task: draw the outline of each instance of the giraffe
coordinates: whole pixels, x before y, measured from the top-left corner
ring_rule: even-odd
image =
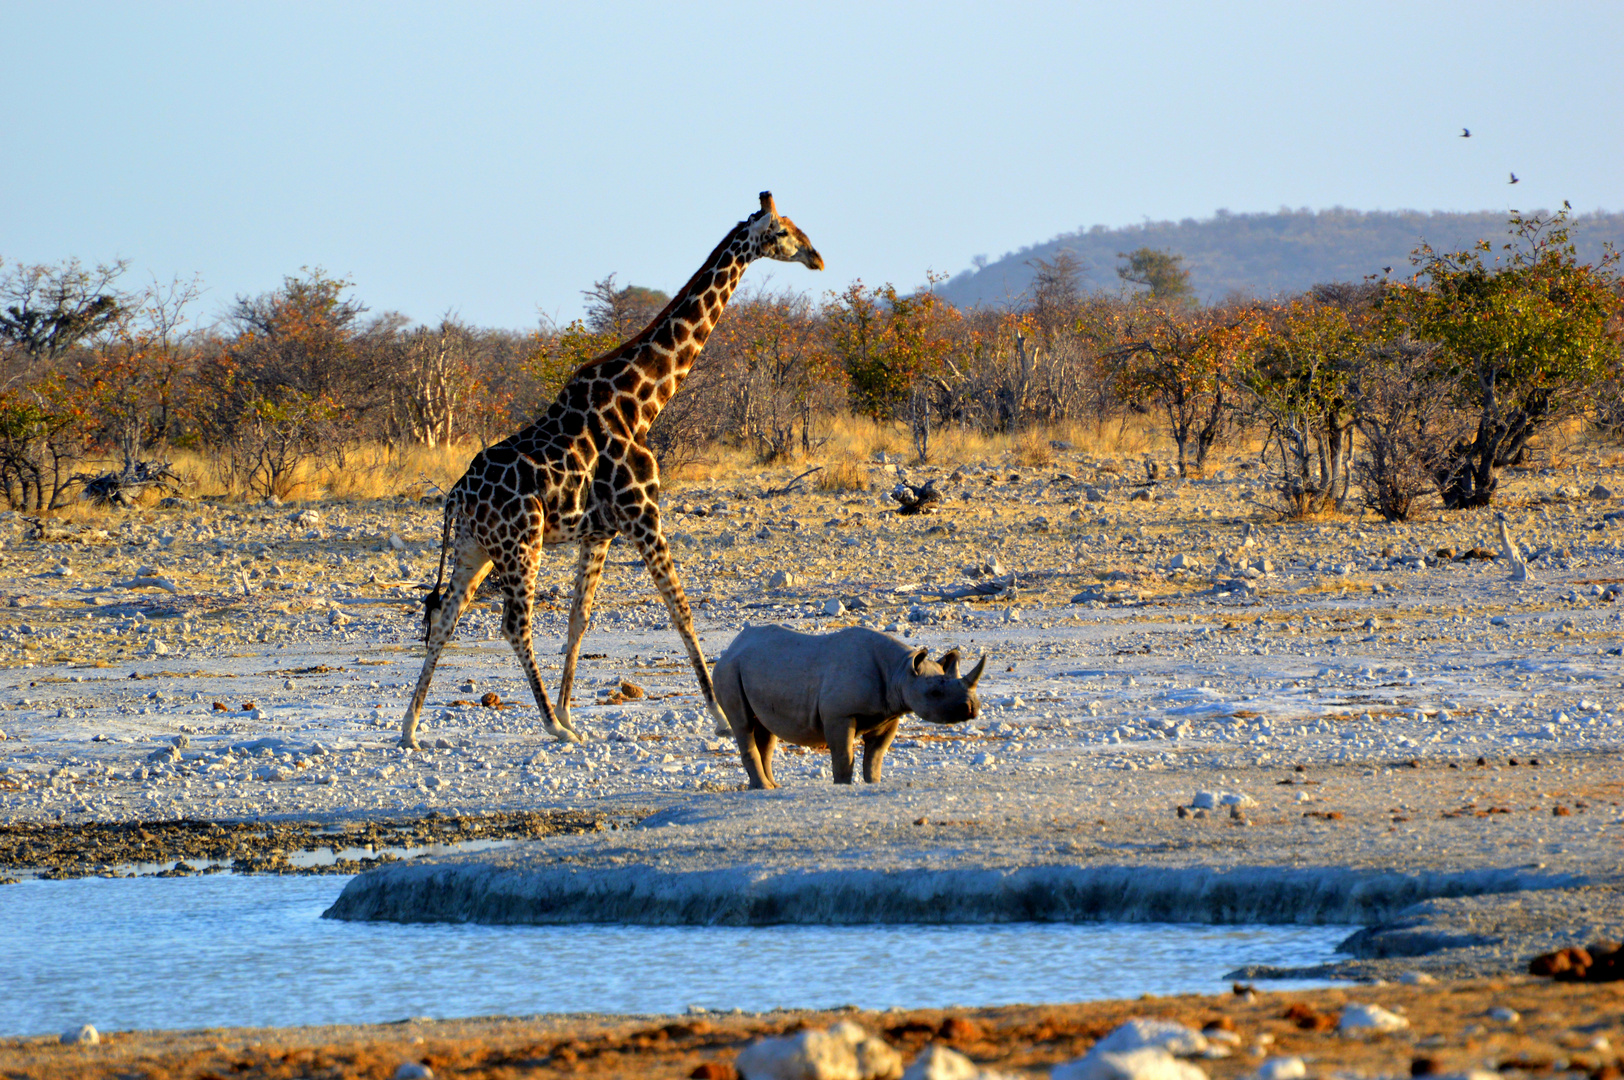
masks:
[[[660,525],[658,469],[645,437],[657,414],[679,389],[751,261],[763,257],[823,269],[823,260],[802,230],[778,214],[770,191],[760,193],[760,209],[732,229],[683,288],[638,336],[577,370],[544,414],[524,429],[477,455],[446,500],[439,577],[425,604],[426,656],[404,720],[400,746],[416,749],[419,718],[437,661],[480,582],[494,570],[504,595],[503,631],[524,670],[547,732],[560,741],[581,741],[568,713],[577,660],[610,543],[617,534],[625,535],[648,567],[696,673],[706,707],[719,735],[732,731],[716,700],[710,674],[693,629],[691,612]],[[580,544],[557,709],[549,700],[534,655],[531,628],[535,581],[543,546],[574,541]],[[453,558],[449,582],[444,578],[448,553]]]

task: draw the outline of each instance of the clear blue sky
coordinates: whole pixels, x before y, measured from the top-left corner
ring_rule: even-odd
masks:
[[[134,279],[201,274],[209,315],[310,265],[353,279],[362,302],[429,321],[449,309],[478,324],[519,328],[580,311],[579,291],[603,275],[670,291],[769,187],[828,260],[823,275],[769,263],[746,281],[820,292],[859,278],[908,286],[1075,228],[1291,207],[1385,209],[1624,208],[1624,3],[1191,3],[1183,4],[735,3],[96,3],[0,1],[8,43],[0,80],[6,111],[0,180],[0,258],[15,262],[131,259]]]

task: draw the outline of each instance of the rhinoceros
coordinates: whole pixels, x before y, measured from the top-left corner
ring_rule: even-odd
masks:
[[[901,715],[911,711],[927,722],[941,724],[964,722],[977,716],[981,705],[974,688],[986,665],[986,656],[966,675],[960,678],[957,649],[932,662],[925,648],[913,648],[885,634],[862,628],[850,628],[824,635],[807,635],[772,625],[748,627],[739,633],[717,663],[713,677],[717,699],[727,717],[752,788],[776,788],[770,762],[778,739],[808,747],[829,747],[835,784],[853,783],[854,740],[860,736],[864,747],[863,780],[870,783],[880,780],[883,756],[896,735]]]

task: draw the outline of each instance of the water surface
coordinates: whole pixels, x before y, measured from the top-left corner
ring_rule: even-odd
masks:
[[[1074,1001],[1225,989],[1221,974],[1245,963],[1310,964],[1326,960],[1351,927],[1054,924],[716,927],[408,925],[321,920],[346,882],[345,878],[219,875],[171,879],[31,881],[0,887],[0,1035],[53,1033],[88,1022],[103,1030],[381,1022],[416,1016],[442,1018],[551,1012],[672,1013],[697,1005],[717,1010],[856,1005],[867,1009]]]

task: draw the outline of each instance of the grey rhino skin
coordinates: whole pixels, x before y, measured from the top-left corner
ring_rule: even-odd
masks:
[[[911,711],[927,722],[942,724],[964,722],[977,716],[981,704],[974,688],[986,664],[985,655],[969,674],[960,678],[958,650],[946,652],[938,663],[930,660],[925,647],[914,649],[886,635],[863,628],[849,628],[825,635],[806,635],[773,625],[748,627],[738,634],[716,665],[713,677],[718,702],[730,722],[752,788],[777,788],[770,763],[778,739],[808,747],[830,748],[835,784],[853,783],[854,739],[860,736],[864,745],[863,780],[870,783],[880,780],[882,759],[895,736],[902,714]]]

